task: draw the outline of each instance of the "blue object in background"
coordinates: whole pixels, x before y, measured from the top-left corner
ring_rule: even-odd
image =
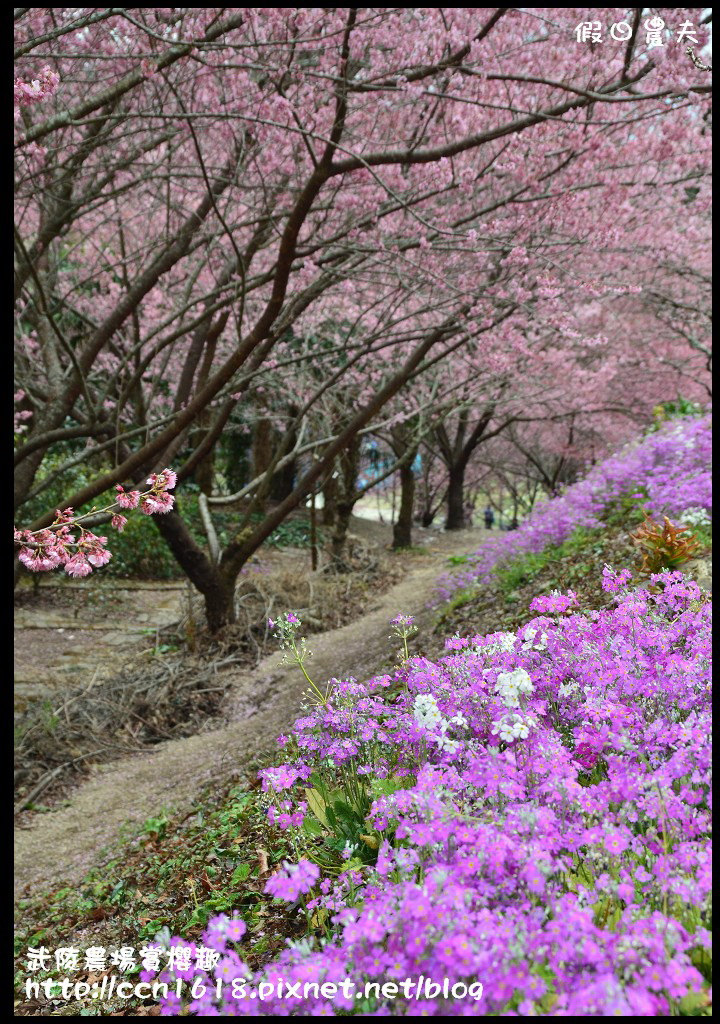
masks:
[[[366,443],[365,454],[371,465],[358,474],[358,482],[361,487],[370,485],[387,471],[396,459],[391,454],[381,452],[377,441],[371,440]],[[419,451],[412,463],[413,472],[418,476],[422,467],[422,459]]]

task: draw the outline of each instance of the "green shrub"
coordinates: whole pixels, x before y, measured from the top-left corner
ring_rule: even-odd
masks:
[[[183,578],[183,572],[150,517],[139,514],[128,515],[128,521],[122,533],[113,535],[111,547],[113,557],[104,570],[107,575],[126,578],[161,579],[165,580]]]

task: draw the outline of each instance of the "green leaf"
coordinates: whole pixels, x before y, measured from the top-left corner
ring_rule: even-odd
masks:
[[[321,824],[311,817],[305,817],[302,826],[303,832],[312,837],[318,837],[324,834],[324,830]]]
[[[340,874],[355,870],[360,870],[364,865],[363,861],[358,857],[353,857],[344,864]]]
[[[414,784],[414,780],[412,776],[390,776],[383,779],[373,778],[370,782],[370,787],[373,797],[384,796],[391,795],[396,792],[403,789],[409,788]]]
[[[320,794],[317,789],[304,788],[309,808],[320,822],[324,825],[326,829],[330,830],[326,813],[326,806]]]
[[[333,805],[338,818],[352,826],[361,825],[364,823],[364,817],[355,811],[343,800],[336,800]]]
[[[367,834],[361,834],[358,838],[362,840],[366,845],[372,849],[378,849],[380,842],[379,837]]]
[[[704,990],[687,993],[680,1001],[679,1004],[681,1015],[701,1015],[697,1012],[708,1006],[710,1002],[708,992]]]
[[[233,884],[237,884],[246,880],[250,874],[251,868],[249,864],[243,863],[238,866],[233,873],[231,880]]]

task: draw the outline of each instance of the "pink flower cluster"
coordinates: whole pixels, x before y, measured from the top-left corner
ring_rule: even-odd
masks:
[[[264,773],[264,788],[304,799],[309,774],[328,800],[338,792],[365,816],[364,831],[377,835],[377,854],[353,855],[323,879],[308,857],[326,860],[332,844],[314,848],[304,828],[294,833],[297,847],[308,851],[293,870],[286,865],[268,884],[268,893],[290,901],[309,893],[306,909],[328,923],[329,935],[320,942],[309,935],[253,974],[229,940],[222,945],[223,966],[208,972],[204,994],[184,1007],[174,995],[164,1002],[162,1014],[225,1015],[505,1016],[536,1015],[668,1016],[707,1006],[710,933],[711,604],[695,584],[677,572],[652,576],[649,588],[633,588],[627,575],[605,574],[604,587],[615,594],[615,608],[534,618],[514,633],[467,637],[436,663],[417,656],[392,676],[338,683],[331,699],[294,723],[294,759]],[[338,990],[333,1000],[317,989],[324,983],[399,981],[422,977],[437,983],[448,977],[456,994],[408,999],[392,993],[360,1001]],[[297,994],[257,999],[258,985],[282,978]],[[218,998],[212,975],[227,981]],[[353,779],[353,791],[342,788],[342,779]],[[469,995],[479,979],[483,994]]]
[[[107,547],[107,537],[97,535],[81,525],[81,521],[89,516],[113,511],[116,506],[126,509],[140,508],[147,515],[167,513],[173,507],[174,497],[167,492],[176,486],[177,478],[174,471],[166,469],[159,474],[152,474],[148,479],[149,490],[141,494],[138,490],[127,492],[118,484],[115,504],[76,517],[73,509],[56,510],[56,519],[49,528],[36,531],[14,529],[14,542],[19,546],[18,559],[28,569],[35,572],[50,571],[62,565],[68,575],[75,578],[82,578],[109,562],[112,556]],[[122,532],[127,522],[126,517],[114,511],[110,521],[113,528]],[[79,529],[79,536],[72,531]]]
[[[569,590],[567,594],[553,593],[536,597],[530,603],[529,608],[540,613],[553,614],[563,613],[578,605],[577,596],[573,591]]]
[[[60,79],[59,75],[46,65],[42,70],[39,77],[29,82],[24,82],[17,77],[14,82],[14,99],[16,105],[24,106],[41,101],[54,94],[58,87]]]
[[[281,870],[272,875],[266,884],[265,891],[275,897],[293,903],[300,895],[308,893],[318,881],[320,873],[318,866],[305,858],[301,858],[297,864],[286,863]]]

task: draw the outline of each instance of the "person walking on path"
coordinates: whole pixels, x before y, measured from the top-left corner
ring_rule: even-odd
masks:
[[[493,510],[490,505],[487,505],[484,510],[484,517],[485,525],[486,529],[492,529],[494,521],[494,514]]]

